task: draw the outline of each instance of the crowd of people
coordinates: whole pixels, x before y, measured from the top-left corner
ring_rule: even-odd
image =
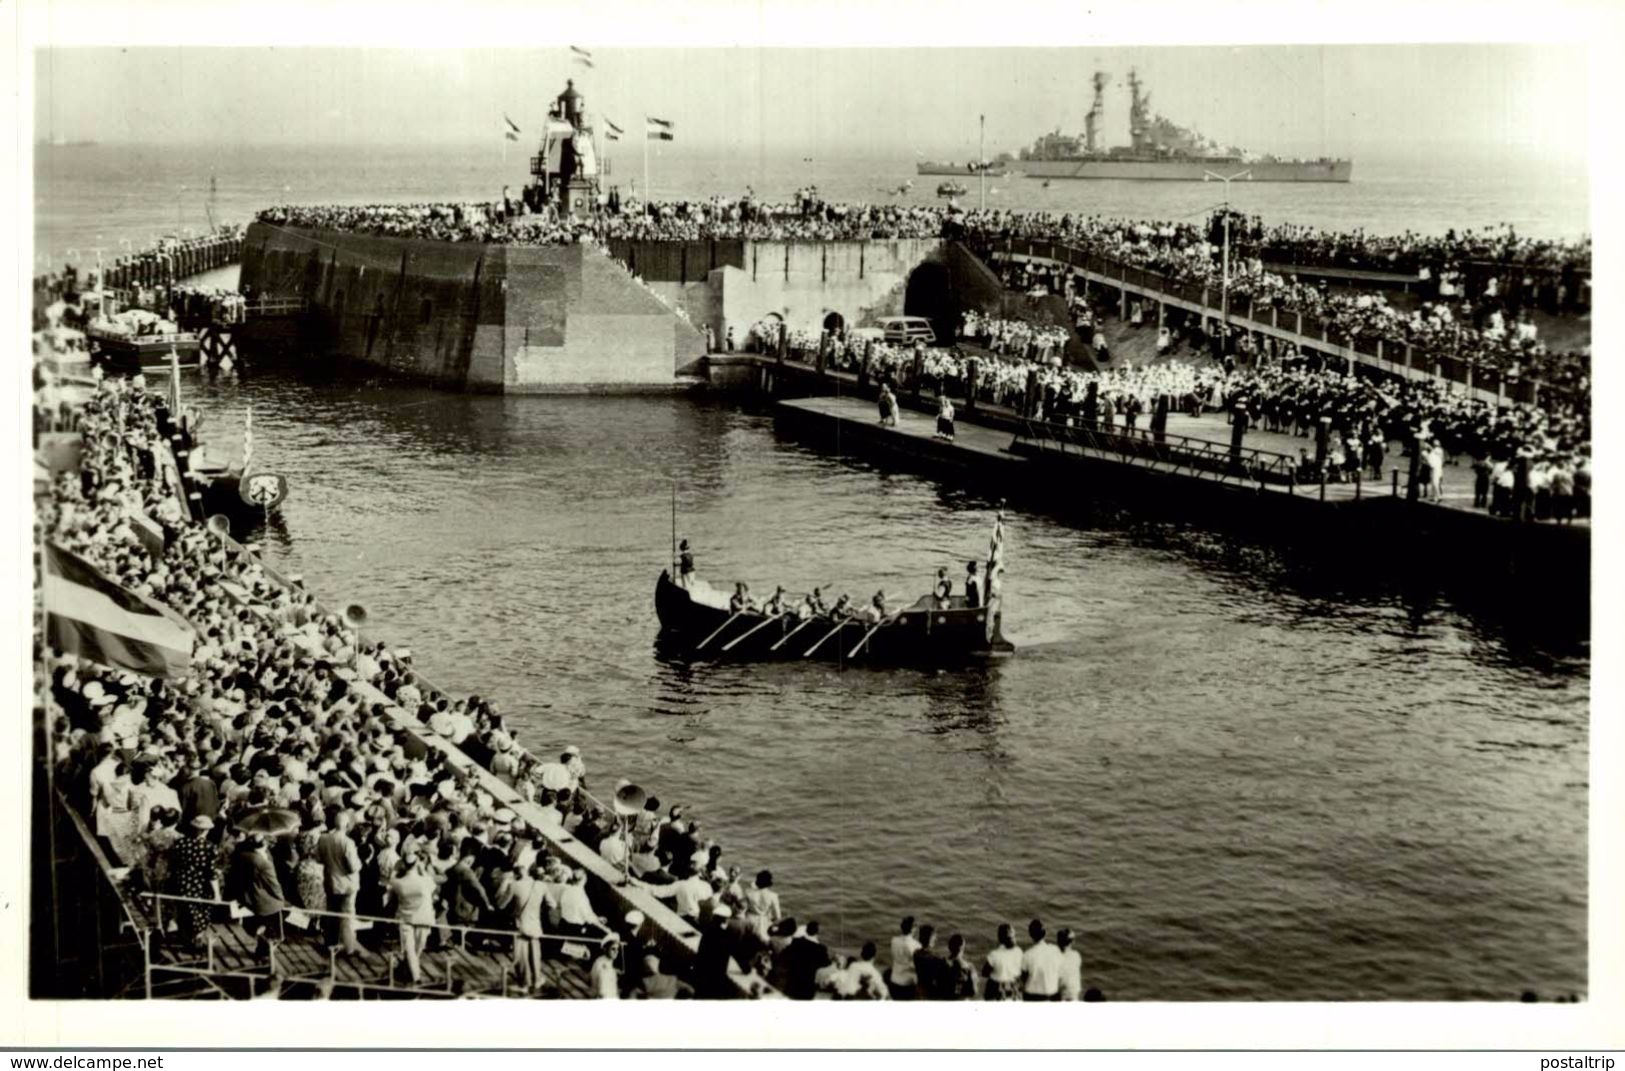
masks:
[[[1228,288],[1232,309],[1301,314],[1317,333],[1322,325],[1341,343],[1381,340],[1396,347],[1411,346],[1430,359],[1447,358],[1512,375],[1532,375],[1565,388],[1589,389],[1589,352],[1551,350],[1539,339],[1533,311],[1566,312],[1589,308],[1590,241],[1560,242],[1521,238],[1510,228],[1431,235],[1384,236],[1290,225],[1270,227],[1255,219],[1234,226]],[[1000,238],[1038,238],[1057,241],[1188,284],[1221,288],[1224,267],[1214,229],[1192,222],[1116,219],[1082,214],[827,202],[810,186],[784,202],[766,203],[756,198],[610,203],[577,218],[530,211],[523,201],[508,198],[492,203],[272,207],[259,214],[262,222],[441,240],[543,244],[627,240],[793,239],[824,240],[961,237],[994,249]],[[1393,307],[1379,292],[1344,293],[1266,268],[1265,264],[1371,266],[1421,273],[1425,301],[1410,312]]]
[[[966,340],[985,344],[992,335],[1024,340],[1016,356],[968,357],[962,349],[847,338],[789,331],[791,356],[808,361],[821,344],[831,367],[882,383],[882,419],[893,388],[1005,407],[1032,419],[1085,427],[1156,430],[1170,412],[1247,411],[1250,426],[1312,438],[1324,420],[1328,439],[1325,456],[1303,457],[1296,471],[1299,479],[1353,480],[1355,471],[1369,469],[1380,480],[1390,445],[1420,452],[1423,497],[1438,497],[1447,466],[1467,457],[1474,464],[1475,504],[1499,515],[1566,520],[1590,514],[1590,409],[1585,404],[1497,405],[1432,381],[1361,377],[1340,361],[1286,347],[1241,347],[1245,363],[1172,360],[1126,364],[1094,371],[1063,363],[1058,353],[1032,342],[1050,329],[1037,324],[1027,329],[971,313],[962,322]],[[756,327],[770,340],[786,329],[774,319]]]
[[[50,713],[52,758],[70,798],[83,809],[130,891],[165,896],[163,940],[195,947],[230,914],[268,958],[271,944],[302,930],[343,956],[393,954],[396,985],[435,985],[428,950],[456,939],[487,945],[510,963],[509,993],[545,992],[550,957],[581,957],[595,997],[725,998],[778,992],[794,998],[896,996],[910,968],[899,961],[884,993],[862,985],[873,948],[850,957],[823,947],[817,921],[787,918],[768,870],[747,879],[695,816],[650,797],[636,816],[624,821],[595,797],[578,747],[542,759],[520,746],[497,704],[478,696],[452,697],[420,677],[409,651],[363,640],[342,617],[324,611],[310,593],[186,517],[163,443],[176,426],[163,396],[136,380],[104,377],[74,415],[85,448],[78,472],[63,472],[37,501],[40,544],[76,557],[144,601],[164,606],[196,633],[185,672],[147,677],[41,647],[39,697]],[[641,912],[624,912],[543,836],[544,828],[582,843],[701,931],[693,963],[663,964],[654,930]],[[542,815],[526,820],[434,739],[460,750]]]
[[[1302,315],[1306,332],[1317,335],[1324,331],[1333,342],[1371,351],[1377,339],[1390,346],[1389,359],[1402,359],[1404,347],[1412,347],[1423,361],[1446,359],[1463,362],[1481,371],[1535,377],[1552,386],[1574,392],[1589,392],[1590,348],[1553,350],[1540,340],[1533,305],[1513,298],[1521,291],[1503,288],[1498,276],[1491,276],[1480,291],[1469,294],[1458,273],[1447,273],[1436,294],[1407,311],[1397,308],[1379,291],[1341,292],[1330,288],[1323,279],[1313,284],[1266,269],[1258,258],[1240,258],[1232,263],[1228,286],[1230,307],[1235,316],[1247,311],[1262,320],[1271,314]],[[1103,224],[1092,230],[1062,229],[1060,239],[1182,283],[1222,289],[1224,267],[1204,235],[1194,226],[1139,224],[1124,226]],[[1042,266],[1009,258],[991,247],[987,253],[1013,288],[1029,290],[1036,288],[1070,296],[1081,288],[1071,273],[1057,265]]]

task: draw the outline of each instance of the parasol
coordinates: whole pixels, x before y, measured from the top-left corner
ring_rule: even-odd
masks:
[[[247,812],[236,822],[235,827],[239,832],[279,836],[297,831],[301,824],[299,816],[294,811],[278,808],[264,807]]]

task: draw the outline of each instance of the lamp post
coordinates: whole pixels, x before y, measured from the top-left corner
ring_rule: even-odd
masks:
[[[1230,216],[1229,185],[1233,180],[1245,177],[1250,178],[1250,168],[1228,176],[1221,176],[1211,171],[1204,171],[1204,181],[1215,180],[1222,182],[1225,187],[1224,216],[1223,257],[1221,292],[1221,329],[1227,331],[1228,325],[1228,292],[1230,269]]]
[[[985,213],[986,207],[986,176],[985,139],[985,115],[980,115],[979,147],[977,167],[980,178],[980,198],[979,211]]]

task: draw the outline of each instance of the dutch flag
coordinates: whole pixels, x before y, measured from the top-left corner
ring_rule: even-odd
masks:
[[[189,623],[175,612],[114,582],[80,557],[50,542],[44,545],[45,566],[43,582],[48,642],[57,650],[108,666],[156,677],[178,677],[188,672],[196,634]]]
[[[646,116],[646,135],[649,140],[655,140],[670,141],[674,140],[674,123],[669,120]]]

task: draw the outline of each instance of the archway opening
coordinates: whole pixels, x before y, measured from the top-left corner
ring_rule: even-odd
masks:
[[[844,317],[839,313],[831,311],[823,320],[823,329],[838,337],[844,335],[845,325]]]
[[[905,291],[903,313],[908,315],[925,317],[931,321],[938,345],[947,347],[955,341],[959,316],[958,304],[952,290],[950,273],[944,264],[924,263],[915,268],[909,277]]]

